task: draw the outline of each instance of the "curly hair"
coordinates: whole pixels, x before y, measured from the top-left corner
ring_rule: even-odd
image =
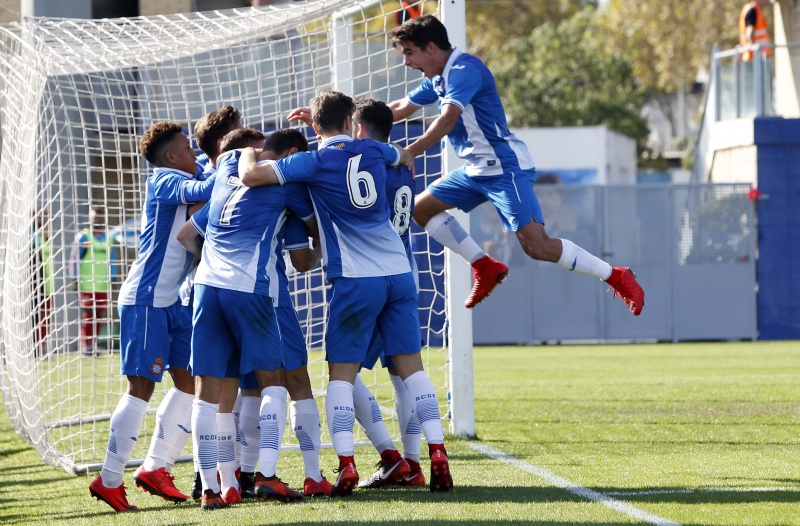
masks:
[[[227,105],[220,109],[207,113],[194,125],[194,133],[195,139],[200,149],[210,157],[216,157],[222,150],[218,148],[219,141],[226,135],[240,126],[241,122],[241,115],[239,111],[231,106]]]
[[[179,123],[171,121],[162,121],[153,124],[143,135],[140,141],[140,151],[147,161],[156,166],[162,166],[164,162],[163,156],[170,142],[179,134],[183,134],[183,128]]]

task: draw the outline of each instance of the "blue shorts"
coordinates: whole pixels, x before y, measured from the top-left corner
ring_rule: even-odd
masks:
[[[285,370],[290,371],[307,365],[308,361],[308,356],[304,334],[296,313],[294,307],[279,307],[275,309],[277,314],[278,323],[280,330],[282,363]]]
[[[382,368],[394,368],[394,365],[390,357],[387,357],[384,352],[384,347],[385,347],[383,338],[377,329],[373,333],[369,346],[365,360],[361,364],[362,369],[372,370],[380,357]]]
[[[280,335],[271,297],[196,284],[195,293],[191,361],[192,372],[195,376],[206,375],[221,378],[239,378],[243,374],[256,370],[275,370],[281,367],[280,348]]]
[[[304,335],[294,307],[278,307],[275,310],[277,315],[278,325],[280,330],[282,366],[289,371],[308,365],[308,357]],[[258,389],[259,385],[255,374],[251,372],[240,376],[240,389]]]
[[[390,356],[420,352],[420,335],[417,291],[412,272],[392,276],[359,278],[336,278],[332,280],[327,329],[325,337],[326,359],[334,363],[364,363],[373,333],[376,329],[385,341],[384,354]]]
[[[144,377],[159,383],[166,368],[188,368],[189,364],[191,335],[192,335],[191,317],[188,309],[177,300],[172,306],[162,308],[138,305],[120,305],[118,309],[120,320],[120,369],[122,375]]]
[[[491,202],[495,207],[506,229],[515,232],[532,221],[544,224],[540,205],[533,190],[534,170],[521,170],[517,172],[509,172],[495,176],[467,176],[464,166],[453,171],[426,188],[432,195],[443,202],[467,212],[486,201]]]

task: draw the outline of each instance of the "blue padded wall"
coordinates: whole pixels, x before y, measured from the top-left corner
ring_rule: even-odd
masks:
[[[757,149],[757,166],[758,188],[762,196],[758,203],[758,245],[759,249],[758,278],[759,287],[758,306],[760,340],[773,340],[800,339],[800,119],[760,118],[754,120],[754,139]]]

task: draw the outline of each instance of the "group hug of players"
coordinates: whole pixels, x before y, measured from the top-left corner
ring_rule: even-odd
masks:
[[[173,502],[190,498],[176,488],[171,471],[191,433],[196,476],[192,493],[204,509],[219,509],[250,497],[288,502],[310,496],[345,497],[356,487],[379,488],[394,484],[426,485],[420,462],[420,437],[424,435],[428,446],[430,491],[449,491],[453,487],[436,392],[422,366],[417,289],[408,228],[412,217],[428,234],[471,263],[475,282],[465,305],[471,309],[507,277],[508,267],[486,255],[446,210],[456,206],[467,211],[490,199],[507,228],[515,233],[527,255],[605,280],[637,316],[644,305],[644,293],[628,267],[613,267],[565,239],[548,239],[533,188],[533,164],[525,145],[509,132],[491,73],[480,60],[450,46],[444,26],[432,15],[407,21],[391,35],[407,66],[422,71],[425,80],[404,99],[388,103],[326,90],[287,117],[311,125],[321,141],[313,153],[300,130],[289,128],[268,134],[242,127],[238,111],[228,106],[204,116],[194,128],[195,140],[208,158],[201,172],[194,150],[178,122],[158,122],[145,131],[140,143],[142,156],[155,167],[147,182],[139,253],[119,294],[121,370],[129,386],[112,415],[107,452],[100,475],[90,484],[90,494],[120,512],[136,508],[128,502],[123,477],[155,385],[168,369],[174,383],[160,404],[147,457],[133,475],[135,486]],[[298,272],[312,269],[322,260],[330,287],[325,347],[329,375],[325,406],[328,428],[339,463],[333,483],[324,478],[319,465],[320,415],[309,384],[305,340],[290,297],[283,254],[285,248]],[[413,159],[446,135],[465,164],[414,197]],[[391,374],[404,454],[395,448],[374,398],[357,376],[362,367],[372,368],[379,358]],[[291,422],[306,466],[302,493],[278,479],[276,469],[291,396]],[[421,106],[440,103],[440,115],[419,138],[405,148],[387,143],[393,122],[407,118]],[[353,426],[357,419],[381,455],[379,469],[367,480],[360,479],[354,460]]]

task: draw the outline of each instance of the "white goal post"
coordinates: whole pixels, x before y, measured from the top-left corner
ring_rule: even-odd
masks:
[[[81,310],[70,267],[72,245],[77,233],[88,226],[89,207],[102,207],[122,276],[113,276],[112,300],[136,253],[144,184],[150,169],[138,151],[139,137],[154,121],[177,120],[189,134],[203,114],[230,104],[242,112],[244,125],[266,131],[289,126],[286,115],[324,89],[339,89],[354,96],[368,96],[388,101],[399,98],[420,81],[419,73],[404,67],[388,36],[402,7],[398,0],[305,0],[261,8],[107,20],[24,18],[0,29],[0,112],[2,139],[0,159],[0,384],[7,412],[17,433],[34,447],[46,462],[80,474],[99,468],[107,445],[109,418],[127,384],[119,372],[116,308],[110,309],[95,342],[95,355],[85,357],[80,351]],[[416,227],[412,238],[420,269],[420,317],[424,340],[423,359],[440,397],[441,413],[455,435],[474,435],[471,315],[462,305],[470,286],[467,265],[449,261],[441,247]],[[326,316],[325,283],[321,269],[292,276],[292,290],[310,350],[309,370],[320,407],[324,411],[325,367],[322,352]],[[418,0],[425,13],[438,13],[445,21],[454,44],[464,47],[463,1]],[[393,411],[393,389],[384,370],[364,373],[364,381],[379,398],[392,436],[400,437]],[[153,431],[153,412],[171,383],[167,374],[152,399],[131,464],[144,457]],[[437,113],[434,106],[395,126],[393,139],[401,142],[418,135]],[[418,160],[418,190],[440,175],[447,158],[432,150]],[[296,447],[295,438],[288,432],[284,447]],[[324,422],[322,439],[329,443]]]

